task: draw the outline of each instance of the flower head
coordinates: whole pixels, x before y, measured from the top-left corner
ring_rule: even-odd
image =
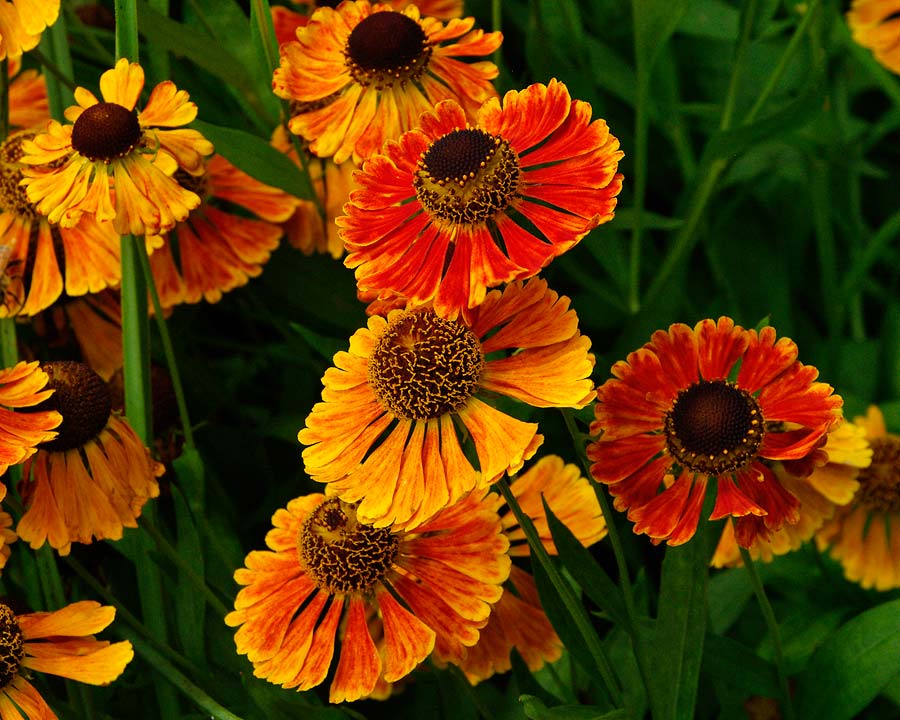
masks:
[[[591,105],[571,98],[565,85],[552,80],[549,85],[535,85],[485,103],[470,126],[463,108],[452,101],[443,102],[420,119],[420,127],[385,145],[383,153],[371,157],[355,177],[361,188],[351,193],[345,216],[337,219],[348,253],[345,264],[354,269],[361,290],[404,295],[413,306],[431,302],[439,315],[453,319],[461,309],[476,307],[490,287],[533,276],[557,256],[574,246],[592,229],[612,218],[623,177],[616,172],[622,151],[603,120],[591,121]]]
[[[890,71],[900,74],[900,19],[897,15],[898,8],[897,3],[892,0],[853,0],[846,17],[854,41],[872,51],[877,61]]]
[[[303,453],[306,471],[315,480],[328,483],[328,492],[350,502],[359,502],[357,513],[365,523],[403,527],[420,522],[476,487],[485,487],[506,472],[518,470],[543,441],[535,423],[522,422],[485,402],[492,395],[506,396],[537,407],[583,407],[592,400],[590,340],[579,333],[577,316],[569,307],[569,300],[549,290],[541,279],[491,292],[482,305],[465,313],[459,321],[444,320],[429,310],[394,310],[385,317],[375,316],[351,338],[349,351],[338,353],[323,379],[322,402],[315,405],[298,437],[307,447]],[[463,454],[457,426],[464,427],[474,446],[477,468]]]
[[[9,61],[9,119],[10,127],[14,129],[30,128],[46,121],[50,118],[49,104],[44,76],[34,69],[21,70],[21,58],[16,58]]]
[[[864,429],[853,423],[843,422],[828,434],[823,450],[828,454],[828,463],[815,468],[808,477],[799,477],[791,473],[786,466],[778,462],[771,463],[771,468],[778,480],[800,503],[796,523],[786,522],[779,530],[769,533],[768,537],[758,535],[748,549],[752,558],[769,562],[775,556],[794,551],[811,538],[834,513],[837,507],[849,503],[859,487],[858,474],[871,463],[872,450],[866,438]],[[741,564],[740,552],[735,541],[733,520],[729,517],[711,563],[714,567],[733,566]]]
[[[793,475],[807,476],[828,458],[820,449],[827,433],[841,421],[841,400],[826,383],[816,382],[817,369],[799,362],[796,343],[787,338],[776,339],[775,329],[746,330],[727,318],[701,320],[694,328],[679,323],[654,333],[649,343],[612,367],[613,377],[598,389],[592,434],[600,437],[587,448],[595,479],[608,485],[618,510],[627,510],[635,532],[674,545],[688,541],[696,531],[709,478],[713,478],[716,501],[710,519],[736,517],[736,542],[748,548],[759,535],[766,537],[786,523],[797,523],[799,502],[775,476],[768,461],[781,461]]]
[[[72,542],[90,543],[94,539],[121,539],[124,527],[136,527],[136,520],[147,500],[158,495],[159,489],[156,479],[165,469],[150,457],[150,453],[124,419],[111,412],[111,400],[108,386],[97,374],[81,363],[60,361],[43,364],[42,368],[50,378],[49,385],[55,392],[46,402],[63,415],[57,438],[42,443],[35,455],[27,460],[19,489],[26,509],[17,526],[17,534],[34,548],[41,547],[46,541],[62,555],[68,554]]]
[[[281,45],[281,66],[274,72],[273,87],[276,96],[295,101],[290,130],[310,142],[310,150],[319,157],[331,157],[339,164],[352,156],[356,162],[379,150],[386,139],[396,138],[415,125],[421,113],[440,101],[453,97],[470,115],[495,92],[490,82],[497,74],[497,67],[490,61],[462,62],[459,57],[484,57],[500,47],[502,35],[473,30],[474,18],[451,20],[446,24],[435,18],[423,17],[413,4],[397,12],[387,5],[359,1],[343,3],[336,8],[320,7],[312,14],[307,25],[296,29],[296,40]]]
[[[22,163],[33,167],[24,170],[24,182],[29,200],[52,222],[67,227],[74,227],[84,214],[92,215],[99,221],[112,220],[117,234],[143,235],[168,231],[201,202],[199,197],[179,184],[172,176],[179,168],[190,174],[203,173],[203,157],[212,153],[212,145],[197,131],[179,127],[194,120],[198,110],[185,91],[177,89],[171,81],[164,81],[154,88],[144,109],[136,112],[136,105],[144,85],[144,72],[141,66],[123,59],[100,77],[101,102],[86,88],[78,87],[75,92],[76,105],[68,108],[64,114],[72,125],[51,121],[46,131],[23,143]]]
[[[40,444],[54,439],[58,434],[53,430],[60,425],[62,418],[57,410],[40,407],[53,393],[53,388],[48,386],[48,376],[40,367],[38,362],[20,362],[13,367],[0,370],[0,474],[5,473],[10,466],[21,463],[33,455]]]
[[[201,199],[201,205],[194,210],[165,237],[160,248],[152,253],[150,260],[162,307],[170,307],[178,303],[217,302],[224,293],[246,284],[250,278],[258,276],[284,232],[278,223],[286,222],[295,211],[299,201],[283,191],[263,184],[235,167],[221,155],[214,155],[206,164],[205,172],[199,175],[178,171],[174,176],[181,186],[197,194]],[[235,208],[241,208],[248,213],[234,212]]]
[[[239,653],[248,655],[256,675],[287,688],[305,690],[324,682],[332,663],[339,626],[341,645],[330,691],[330,702],[351,701],[369,695],[380,681],[394,682],[406,676],[435,649],[455,658],[477,642],[479,628],[483,626],[509,572],[508,542],[500,530],[499,518],[486,502],[473,495],[444,510],[425,523],[402,531],[389,527],[376,528],[360,521],[355,504],[317,494],[295,499],[273,516],[274,529],[265,538],[270,551],[252,551],[234,577],[243,586],[225,623],[239,627],[234,638]],[[377,612],[384,631],[377,648],[367,624]]]
[[[115,618],[115,608],[88,601],[80,601],[52,612],[15,613],[7,604],[0,603],[0,715],[6,720],[57,720],[56,716],[29,680],[32,670],[94,685],[107,685],[118,677],[134,656],[130,641],[112,643],[95,639],[93,634],[106,628]]]
[[[22,53],[34,49],[38,44],[44,30],[54,24],[59,16],[60,0],[0,0],[0,59],[21,57]]]
[[[410,5],[415,5],[422,15],[435,17],[446,20],[461,17],[463,13],[463,0],[388,0],[386,4],[390,5],[395,10],[401,10]],[[292,0],[295,4],[315,7],[317,0]],[[319,5],[325,4],[319,1]],[[338,5],[334,1],[332,5]]]
[[[870,406],[866,416],[854,418],[854,423],[863,431],[872,451],[871,463],[860,470],[857,476],[859,487],[855,495],[839,508],[815,536],[820,551],[828,548],[831,556],[840,562],[848,579],[860,583],[863,587],[884,590],[900,587],[900,435],[888,432],[882,411],[877,406]]]

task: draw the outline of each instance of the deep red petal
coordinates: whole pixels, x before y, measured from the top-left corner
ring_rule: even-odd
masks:
[[[701,377],[708,380],[723,379],[727,378],[730,372],[749,344],[749,335],[742,327],[736,326],[731,318],[721,316],[717,323],[709,319],[700,322],[695,328],[698,341],[698,359]]]
[[[665,437],[660,434],[643,434],[610,441],[597,441],[587,447],[588,456],[594,463],[591,467],[591,472],[594,478],[607,484],[618,482],[630,476],[652,460],[665,446]]]

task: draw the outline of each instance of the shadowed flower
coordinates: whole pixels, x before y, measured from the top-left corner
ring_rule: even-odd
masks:
[[[295,101],[289,130],[310,142],[310,152],[320,157],[332,157],[339,165],[352,156],[356,162],[379,150],[386,139],[396,138],[417,124],[419,116],[438,102],[449,98],[457,100],[470,115],[486,100],[496,94],[490,82],[499,73],[492,61],[462,62],[457,57],[486,57],[500,46],[502,34],[472,30],[474,18],[452,20],[445,24],[436,18],[422,17],[413,4],[397,12],[389,6],[361,1],[343,3],[336,8],[320,7],[312,14],[307,25],[296,30],[297,40],[280,45],[281,61],[273,76],[273,90],[278,97]]]
[[[299,434],[306,471],[314,479],[328,484],[328,493],[359,504],[357,511],[362,521],[381,527],[392,523],[401,528],[420,522],[475,488],[489,485],[504,473],[517,471],[543,441],[536,423],[522,422],[484,401],[499,394],[538,407],[585,407],[592,399],[590,339],[579,333],[577,315],[569,307],[569,300],[548,289],[543,279],[517,284],[489,294],[482,305],[464,313],[459,322],[442,319],[429,310],[390,312],[387,317],[375,316],[351,338],[349,351],[336,353],[333,366],[324,373],[322,402],[316,404]],[[471,440],[478,468],[463,454],[458,432],[463,428]]]
[[[60,6],[59,0],[0,0],[0,60],[7,58],[19,58],[23,52],[32,50],[39,44],[43,31],[54,24],[58,17]]]
[[[118,678],[133,657],[133,649],[129,640],[113,643],[98,640],[92,635],[106,628],[115,618],[115,608],[88,601],[79,601],[52,612],[16,613],[6,604],[0,603],[0,716],[5,720],[57,720],[56,716],[29,680],[32,672],[44,673],[93,685],[106,685]]]
[[[854,423],[862,429],[872,449],[871,464],[858,472],[859,489],[850,502],[838,508],[833,516],[816,535],[816,542],[820,550],[830,549],[830,555],[840,562],[848,580],[860,583],[863,587],[884,590],[900,587],[900,435],[888,433],[882,411],[877,406],[870,406],[866,416],[854,418]]]
[[[36,410],[30,409],[41,406],[53,393],[53,388],[48,386],[48,376],[39,366],[39,362],[20,362],[13,367],[0,370],[0,474],[5,473],[10,466],[21,463],[33,455],[37,446],[54,439],[58,434],[54,431],[62,421],[61,415],[56,410],[43,408]]]
[[[478,629],[484,625],[508,575],[510,563],[498,516],[487,503],[472,495],[447,508],[423,524],[400,531],[390,527],[374,528],[359,521],[355,505],[316,494],[295,499],[275,514],[266,542],[271,551],[252,551],[245,560],[246,567],[236,571],[235,580],[245,587],[236,595],[235,610],[224,619],[229,626],[240,626],[235,635],[236,649],[253,663],[255,675],[286,688],[306,690],[322,683],[331,668],[339,625],[341,644],[328,699],[334,703],[355,700],[370,694],[381,679],[391,684],[412,672],[434,649],[455,657],[478,641]],[[377,611],[384,626],[380,652],[368,629],[368,621]]]
[[[314,190],[325,211],[324,223],[315,203],[307,200],[298,200],[297,208],[293,215],[284,225],[285,234],[289,244],[307,255],[315,253],[327,253],[337,259],[344,255],[344,246],[334,220],[342,214],[344,204],[348,201],[350,190],[356,187],[351,177],[357,166],[349,160],[337,166],[330,158],[325,159],[309,156],[307,165]],[[300,167],[300,162],[286,130],[280,125],[272,136],[272,145],[285,154]]]
[[[791,475],[781,463],[772,463],[771,468],[778,480],[800,502],[797,523],[784,523],[781,529],[771,532],[769,537],[757,536],[748,549],[752,558],[769,562],[776,556],[796,550],[813,536],[834,513],[837,506],[845,505],[851,501],[859,485],[856,479],[860,471],[871,463],[872,452],[862,427],[843,421],[837,428],[829,433],[823,449],[828,455],[828,463],[815,469],[807,478]],[[739,550],[735,541],[733,521],[729,518],[711,563],[715,567],[735,566],[742,564]]]
[[[758,536],[767,537],[786,523],[797,523],[799,502],[779,480],[765,460],[781,460],[792,475],[807,476],[828,458],[820,449],[826,434],[840,422],[842,401],[828,384],[817,382],[818,369],[799,363],[796,343],[785,337],[776,341],[775,329],[746,330],[727,318],[701,320],[694,328],[679,323],[654,333],[646,345],[612,367],[613,377],[598,389],[591,434],[600,437],[587,448],[595,479],[608,485],[618,510],[627,510],[635,531],[675,546],[688,541],[696,530],[710,477],[714,478],[715,505],[709,519],[735,517],[736,542],[748,548]]]
[[[564,84],[552,80],[549,85],[536,85],[485,103],[471,127],[462,108],[448,100],[421,117],[419,129],[408,132],[366,162],[354,178],[361,188],[352,192],[343,217],[337,219],[348,253],[345,264],[354,270],[361,290],[406,296],[413,306],[432,302],[438,315],[454,319],[460,310],[481,303],[487,288],[533,276],[556,257],[573,247],[593,228],[612,219],[623,177],[616,170],[623,154],[604,120],[591,121],[591,105],[571,98]]]
[[[137,527],[136,521],[146,501],[158,495],[159,489],[156,479],[165,469],[150,457],[150,453],[124,419],[111,411],[111,401],[108,386],[97,374],[81,363],[61,361],[46,363],[41,367],[50,376],[49,387],[56,391],[47,402],[64,416],[57,439],[42,444],[35,455],[27,460],[19,488],[26,510],[17,527],[18,536],[37,549],[46,541],[62,555],[68,555],[72,542],[90,543],[95,539],[121,539],[124,527]]]
[[[34,69],[21,70],[21,58],[9,60],[9,121],[11,129],[29,128],[50,119],[49,105],[44,76]]]
[[[5,262],[0,280],[3,297],[0,316],[33,315],[52,305],[63,293],[72,297],[98,292],[119,283],[121,276],[119,256],[119,237],[111,223],[98,221],[86,215],[77,225],[70,227],[52,226],[29,199],[21,183],[26,166],[22,164],[23,147],[37,135],[36,130],[24,130],[11,135],[0,147],[0,251]]]
[[[246,284],[251,277],[258,277],[284,232],[278,224],[287,221],[295,211],[298,201],[282,190],[265,185],[239,170],[221,155],[214,155],[206,165],[206,172],[195,176],[182,171],[176,173],[175,178],[182,186],[198,195],[203,202],[166,236],[162,246],[151,254],[150,262],[162,306],[168,307],[181,303],[218,302],[224,293]],[[236,207],[248,212],[235,211]]]
[[[185,91],[177,89],[171,81],[164,81],[154,88],[144,109],[137,112],[135,108],[144,85],[144,72],[140,65],[123,58],[100,78],[101,102],[86,88],[78,87],[75,92],[76,105],[68,108],[64,114],[73,126],[51,121],[46,131],[23,143],[22,163],[32,166],[23,173],[28,197],[51,222],[67,227],[75,226],[84,214],[92,215],[99,221],[112,220],[117,233],[141,235],[168,231],[201,202],[199,197],[179,184],[172,176],[179,168],[190,174],[200,174],[204,171],[203,156],[212,153],[213,147],[198,131],[179,127],[196,119],[197,108]]]
[[[5,567],[11,554],[11,549],[10,545],[19,538],[12,528],[13,522],[12,515],[0,509],[0,569]],[[0,485],[0,501],[5,498],[7,490],[4,485]]]
[[[854,41],[871,51],[878,62],[890,71],[900,74],[900,16],[898,16],[898,4],[893,0],[853,0],[846,17]]]
[[[495,607],[475,646],[467,649],[464,657],[454,661],[473,684],[511,669],[510,653],[515,649],[532,672],[539,670],[546,662],[553,662],[561,656],[562,644],[545,614],[539,599],[533,577],[520,567],[513,566],[506,590]],[[554,514],[586,547],[606,536],[606,527],[593,487],[574,464],[565,464],[561,458],[552,455],[544,457],[510,483],[511,490],[524,513],[531,518],[546,550],[551,554],[558,554],[550,533],[542,498],[547,502]],[[530,550],[523,531],[501,496],[496,493],[488,496],[495,510],[502,515],[504,533],[510,541],[510,556],[529,556]]]

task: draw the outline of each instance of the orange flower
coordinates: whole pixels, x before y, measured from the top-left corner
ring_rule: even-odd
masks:
[[[375,316],[351,337],[349,351],[337,353],[323,380],[322,402],[315,405],[298,437],[307,447],[303,452],[306,471],[313,479],[328,484],[328,493],[358,504],[360,520],[381,527],[392,523],[401,529],[420,522],[477,487],[485,487],[506,472],[516,472],[543,441],[536,424],[518,420],[484,401],[490,397],[505,396],[538,407],[585,407],[593,398],[590,376],[594,362],[588,338],[579,333],[577,315],[569,307],[569,300],[550,290],[542,279],[491,292],[480,307],[465,312],[459,322],[442,319],[429,310],[390,312],[387,317]],[[463,454],[458,433],[458,425],[471,437],[478,469]]]
[[[900,18],[898,14],[900,7],[895,0],[853,0],[846,17],[854,41],[872,51],[877,61],[886,68],[895,73],[900,73]]]
[[[50,119],[48,100],[44,76],[34,69],[28,69],[20,72],[21,66],[21,58],[16,58],[9,61],[8,73],[10,78],[9,91],[9,122],[11,128],[29,128]]]
[[[53,430],[60,425],[62,418],[58,411],[46,409],[31,410],[45,401],[53,394],[53,389],[47,387],[48,376],[39,366],[39,362],[20,362],[13,367],[0,370],[0,474],[5,473],[9,467],[23,462],[34,454],[36,446],[54,439],[58,434]]]
[[[45,29],[53,25],[59,16],[60,0],[0,0],[0,60],[7,58],[14,59],[20,57],[23,52],[33,50],[38,44]]]
[[[475,646],[468,648],[464,657],[454,661],[473,684],[511,669],[511,650],[516,650],[533,673],[547,662],[553,662],[561,656],[562,644],[544,612],[532,576],[520,567],[513,566],[507,588],[496,605]],[[561,458],[552,455],[543,457],[527,471],[512,481],[510,487],[522,510],[533,521],[544,546],[549,553],[558,554],[549,529],[542,498],[547,502],[556,517],[571,530],[583,545],[588,546],[606,536],[606,527],[593,487],[574,464],[565,464]],[[531,553],[523,532],[510,509],[503,511],[505,503],[500,495],[492,494],[491,501],[497,512],[501,513],[504,532],[510,542],[509,555],[514,556],[527,556]]]
[[[509,572],[508,542],[501,532],[499,518],[487,503],[472,495],[447,508],[423,524],[401,531],[391,527],[375,528],[360,521],[354,504],[316,494],[295,499],[273,516],[274,529],[265,538],[270,551],[252,551],[234,579],[245,587],[236,595],[235,610],[224,618],[229,626],[240,626],[235,635],[236,649],[254,664],[254,674],[289,689],[306,690],[325,681],[335,652],[335,636],[341,626],[341,646],[329,696],[331,703],[350,701],[369,695],[380,681],[392,683],[410,674],[434,649],[455,658],[478,641],[478,629],[483,626]],[[380,653],[366,623],[377,611],[384,626]]]
[[[387,4],[395,10],[401,10],[410,5],[415,5],[423,15],[430,16],[447,20],[460,17],[463,13],[463,0],[388,0]],[[292,0],[295,4],[315,7],[316,0]]]
[[[837,506],[850,503],[859,485],[856,479],[862,468],[868,467],[871,462],[872,452],[863,429],[852,423],[844,422],[828,434],[824,449],[829,459],[827,464],[817,468],[807,477],[795,477],[780,463],[772,463],[772,470],[780,483],[799,500],[800,506],[796,523],[786,523],[767,537],[757,536],[748,549],[752,558],[769,562],[776,556],[796,550],[813,536],[834,513]],[[735,541],[733,521],[729,517],[711,563],[715,567],[734,566],[742,564],[739,550]]]
[[[124,527],[136,527],[136,521],[147,499],[158,496],[159,488],[156,479],[165,469],[150,457],[150,453],[124,419],[111,412],[111,401],[108,387],[98,375],[82,364],[64,361],[43,364],[43,368],[50,377],[50,385],[56,392],[49,401],[63,416],[58,438],[50,442],[45,442],[25,464],[19,489],[26,509],[17,526],[18,535],[36,549],[46,541],[62,555],[68,555],[72,542],[90,543],[94,539],[121,539]]]
[[[12,515],[0,509],[0,569],[5,567],[11,554],[11,550],[10,545],[18,539],[17,534],[12,530],[13,520]],[[5,486],[0,485],[0,500],[4,499],[7,491]]]
[[[829,385],[816,381],[818,370],[797,361],[797,345],[786,337],[776,341],[775,329],[745,330],[726,317],[700,321],[694,328],[679,323],[654,333],[646,345],[612,367],[614,377],[598,389],[592,434],[600,437],[587,448],[595,479],[608,485],[618,510],[626,510],[636,533],[647,533],[656,543],[665,540],[672,546],[689,541],[696,530],[710,476],[715,478],[716,503],[710,518],[736,517],[736,542],[749,548],[758,536],[767,538],[786,523],[797,524],[799,502],[779,480],[767,461],[782,461],[792,475],[807,476],[828,458],[820,449],[826,434],[841,421],[841,399]]]
[[[854,422],[864,433],[872,449],[871,464],[860,470],[858,476],[859,488],[852,500],[838,509],[815,536],[819,550],[829,549],[831,556],[840,562],[848,580],[860,583],[863,587],[884,590],[900,587],[900,435],[888,432],[882,411],[877,406],[870,406],[866,416],[854,418]]]
[[[459,311],[480,304],[487,288],[535,275],[555,257],[575,246],[591,229],[612,219],[623,177],[615,171],[623,154],[603,119],[591,122],[591,105],[571,98],[564,84],[553,81],[548,85],[533,85],[523,91],[507,93],[502,104],[496,98],[484,104],[471,127],[463,108],[448,100],[420,118],[420,128],[409,132],[369,159],[354,179],[362,188],[351,193],[345,216],[337,219],[348,253],[345,264],[354,270],[361,290],[404,295],[413,306],[432,302],[441,317],[455,318]]]
[[[2,720],[56,720],[57,716],[49,707],[34,686],[26,678],[31,676],[30,671],[45,673],[94,685],[107,685],[118,677],[134,656],[130,641],[112,643],[95,639],[93,634],[106,628],[115,618],[115,608],[101,605],[92,601],[79,601],[53,612],[15,613],[8,605],[0,603],[0,709]]]
[[[27,196],[51,222],[67,227],[74,227],[84,214],[93,215],[99,221],[112,220],[118,234],[144,235],[168,231],[201,202],[198,196],[180,185],[172,176],[178,168],[195,175],[204,172],[203,156],[212,153],[212,145],[197,131],[179,127],[195,120],[197,108],[185,91],[177,89],[171,81],[164,81],[154,88],[144,109],[136,112],[135,107],[144,86],[144,72],[141,66],[123,58],[100,78],[101,102],[86,88],[78,87],[75,92],[76,105],[68,108],[64,113],[73,126],[51,121],[46,131],[23,143],[22,163],[32,166],[23,173]]]
[[[413,4],[397,12],[389,6],[360,1],[343,3],[336,8],[320,7],[312,14],[307,25],[296,29],[296,40],[281,45],[281,63],[273,78],[273,90],[278,97],[296,101],[289,129],[309,141],[311,151],[319,157],[333,157],[338,165],[353,156],[355,163],[380,149],[385,139],[396,138],[416,124],[421,113],[443,99],[455,98],[470,115],[482,102],[497,94],[489,82],[498,75],[497,67],[490,61],[462,62],[459,57],[484,57],[500,47],[502,34],[472,30],[474,18],[449,21],[446,25],[438,19],[422,16]]]
[[[37,136],[34,129],[14,133],[0,147],[0,176],[3,180],[0,192],[0,251],[6,261],[0,279],[3,295],[0,316],[33,315],[52,305],[63,293],[72,297],[97,292],[119,283],[121,276],[119,256],[119,237],[110,222],[97,222],[93,217],[85,216],[76,226],[68,227],[51,226],[45,217],[39,214],[20,183],[27,168],[22,162],[23,147]]]
[[[300,202],[281,190],[263,184],[236,168],[221,155],[215,155],[206,163],[206,173],[195,176],[179,171],[174,177],[181,185],[201,197],[201,205],[182,221],[163,239],[161,247],[151,255],[150,262],[162,307],[170,307],[179,303],[218,302],[224,293],[246,284],[251,277],[257,277],[284,233],[278,223],[288,221]],[[234,213],[234,207],[243,208],[256,217]]]
[[[351,190],[356,187],[351,175],[357,167],[350,159],[338,166],[330,159],[323,159],[310,156],[307,165],[314,190],[325,211],[326,216],[324,225],[315,203],[299,199],[296,211],[284,226],[286,237],[290,245],[307,255],[315,253],[327,253],[336,259],[344,255],[344,247],[334,219],[341,215]],[[285,154],[299,166],[300,162],[286,130],[280,125],[273,134],[272,145]]]

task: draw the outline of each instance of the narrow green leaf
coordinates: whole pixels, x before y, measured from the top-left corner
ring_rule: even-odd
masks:
[[[197,592],[196,585],[180,571],[175,590],[175,621],[178,635],[187,658],[201,666],[206,664],[204,631],[206,602],[202,594]],[[204,561],[201,540],[186,500],[180,488],[174,483],[171,487],[175,514],[178,548],[179,552],[199,578],[204,579]]]
[[[521,695],[519,699],[522,704],[524,715],[531,720],[628,720],[636,717],[631,711],[626,709],[621,709],[610,711],[594,706],[570,705],[562,705],[548,708],[542,700],[534,696],[528,695]]]
[[[288,157],[270,145],[266,140],[248,132],[195,120],[193,126],[213,143],[217,152],[222,155],[241,170],[264,184],[281,189],[296,197],[308,199],[312,197],[312,191],[306,177]]]
[[[747,573],[741,568],[734,568],[717,573],[710,580],[708,590],[708,599],[710,610],[709,618],[710,630],[715,633],[721,634],[726,632],[738,619],[749,601],[753,596],[753,588]]]
[[[674,32],[689,4],[688,0],[633,0],[633,11],[636,59],[640,74],[647,74],[662,47]]]
[[[705,637],[703,658],[701,666],[704,673],[711,678],[721,680],[732,691],[739,691],[746,696],[755,695],[776,698],[781,696],[776,671],[773,665],[757,655],[752,649],[732,639],[710,633]]]
[[[854,717],[873,700],[897,673],[897,659],[900,655],[900,600],[893,600],[861,613],[846,623],[816,650],[806,668],[797,678],[795,704],[799,717],[814,717],[818,720],[848,720]]]
[[[560,559],[575,581],[595,604],[609,614],[617,625],[630,626],[620,590],[593,558],[589,550],[583,546],[567,526],[554,515],[546,500],[542,498],[543,505],[546,513],[551,534],[558,550]]]

